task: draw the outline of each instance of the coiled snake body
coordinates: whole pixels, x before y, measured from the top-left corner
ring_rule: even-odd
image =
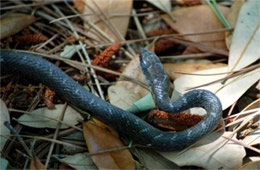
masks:
[[[176,101],[170,101],[168,94],[170,83],[168,76],[164,70],[157,56],[151,52],[143,48],[141,55],[141,67],[148,82],[154,94],[158,107],[163,110],[169,112],[178,112],[186,110],[193,107],[202,107],[207,111],[207,115],[201,122],[189,129],[175,133],[164,132],[159,130],[133,114],[125,111],[102,100],[90,92],[86,91],[83,87],[73,80],[57,67],[53,64],[35,55],[29,53],[4,50],[1,50],[0,58],[1,66],[1,74],[8,73],[15,73],[44,84],[56,92],[60,96],[67,101],[77,107],[88,112],[114,127],[119,131],[127,135],[135,142],[143,145],[148,146],[160,151],[172,151],[182,149],[190,145],[215,128],[220,120],[222,113],[222,108],[219,99],[211,92],[204,90],[195,90],[187,93]]]

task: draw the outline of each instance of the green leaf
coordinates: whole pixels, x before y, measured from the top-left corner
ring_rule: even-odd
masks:
[[[135,113],[147,111],[155,108],[155,104],[152,96],[150,92],[149,94],[145,96],[139,100],[137,101],[125,110],[130,112],[132,113]]]

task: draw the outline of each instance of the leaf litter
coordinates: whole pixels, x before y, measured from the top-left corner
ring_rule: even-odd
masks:
[[[82,131],[82,125],[83,119],[89,119],[89,113],[69,107],[61,121],[59,115],[62,111],[63,100],[54,94],[46,94],[44,85],[30,84],[14,76],[9,75],[1,77],[1,121],[7,120],[11,123],[19,135],[23,136],[23,143],[17,143],[14,150],[15,139],[5,127],[1,128],[1,138],[2,158],[10,167],[35,169],[35,167],[49,168],[58,167],[80,169],[112,168],[131,169],[142,166],[149,169],[164,168],[178,169],[184,167],[216,168],[231,169],[235,168],[244,169],[250,166],[255,167],[259,166],[255,154],[259,154],[259,102],[259,92],[257,87],[259,83],[260,71],[257,65],[260,55],[257,47],[259,28],[259,21],[258,4],[254,0],[235,2],[222,2],[219,8],[230,23],[233,28],[225,29],[221,22],[208,5],[203,5],[199,2],[176,1],[176,5],[170,1],[136,1],[128,0],[123,2],[119,0],[100,1],[84,0],[69,2],[54,2],[26,3],[22,0],[9,2],[5,1],[0,3],[4,14],[1,20],[1,28],[12,28],[10,33],[1,33],[1,48],[7,48],[25,50],[33,52],[49,54],[49,58],[58,66],[74,78],[84,75],[79,81],[89,90],[103,98],[107,97],[111,104],[132,112],[147,112],[156,108],[139,66],[138,49],[148,44],[161,58],[165,67],[175,85],[171,98],[177,98],[189,90],[197,88],[207,89],[217,94],[223,106],[224,118],[227,124],[224,132],[213,132],[185,150],[179,152],[161,153],[164,157],[149,149],[145,151],[134,145],[130,145],[126,138],[101,122],[95,121],[94,126],[84,122]],[[24,151],[24,145],[28,145],[37,157],[32,159]],[[82,138],[74,138],[72,134],[77,133],[85,136],[87,146],[82,142]],[[203,110],[191,109],[190,113],[202,115]],[[160,122],[164,122],[170,117],[165,115],[160,117]],[[67,153],[64,144],[75,148]],[[118,46],[111,54],[105,50]],[[188,120],[198,115],[185,114]],[[252,104],[243,103],[243,97],[247,98]],[[96,60],[101,61],[102,65],[93,66]],[[17,19],[11,16],[17,14]],[[102,70],[110,73],[103,74]],[[26,10],[19,8],[26,6]],[[87,152],[82,148],[89,148]],[[152,28],[149,23],[155,24]],[[52,110],[46,107],[57,109]]]

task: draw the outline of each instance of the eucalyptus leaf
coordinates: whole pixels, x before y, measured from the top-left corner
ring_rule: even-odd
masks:
[[[171,13],[172,8],[171,7],[171,0],[147,0],[147,1],[155,6],[169,15],[169,16],[172,20],[173,21],[175,22],[175,20]]]
[[[229,64],[229,71],[235,71],[245,67],[253,63],[259,59],[260,57],[260,50],[259,46],[260,38],[260,14],[259,10],[260,8],[260,4],[258,0],[248,0],[250,1],[245,1],[240,10],[237,20],[234,32],[233,34],[232,43],[230,47],[228,66]]]
[[[147,0],[147,1],[155,6],[161,10],[167,13],[172,11],[170,10],[172,9],[171,6],[171,0]]]
[[[46,107],[38,109],[35,110],[30,113],[32,114],[25,114],[20,117],[19,116],[18,122],[22,124],[30,127],[39,128],[56,128],[58,123],[59,117],[62,112],[64,105],[62,104],[58,104],[60,105],[55,105],[55,108],[53,109],[49,109]],[[82,116],[75,110],[72,107],[68,106],[64,114],[63,123],[60,128],[63,129],[70,127],[68,126],[71,125],[76,125],[78,122],[83,120]]]
[[[10,132],[8,128],[4,126],[4,122],[6,121],[10,122],[10,118],[8,110],[4,102],[0,99],[0,151],[2,151],[2,149],[4,146],[10,135]]]
[[[122,109],[126,109],[139,99],[141,98],[141,96],[135,93],[131,90],[123,86],[119,85],[112,85],[114,86],[110,86],[108,90],[108,94],[110,103]]]

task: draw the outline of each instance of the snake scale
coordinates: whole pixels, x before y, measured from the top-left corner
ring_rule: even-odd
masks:
[[[144,145],[160,151],[173,151],[183,149],[192,144],[206,134],[213,130],[217,125],[222,115],[222,107],[218,98],[211,92],[204,90],[195,90],[188,92],[178,99],[174,101],[170,100],[168,93],[170,86],[170,81],[158,57],[153,53],[145,49],[142,49],[140,60],[142,70],[151,89],[155,97],[157,106],[162,110],[169,112],[178,112],[186,110],[193,107],[199,107],[204,108],[207,112],[207,116],[200,122],[196,125],[184,131],[174,133],[162,131],[152,126],[140,118],[133,114],[125,111],[102,100],[90,92],[86,91],[83,87],[68,76],[56,66],[48,61],[36,55],[24,52],[20,52],[8,50],[1,50],[0,58],[1,66],[1,75],[8,73],[18,74],[33,81],[40,82],[44,84],[54,91],[61,97],[73,105],[81,109],[89,112],[90,114],[111,125],[120,132],[126,135],[136,143]]]

